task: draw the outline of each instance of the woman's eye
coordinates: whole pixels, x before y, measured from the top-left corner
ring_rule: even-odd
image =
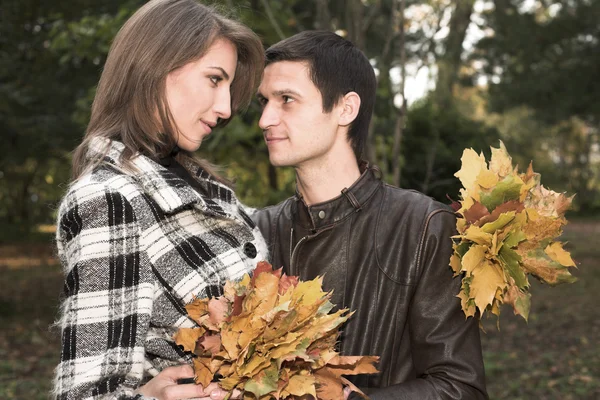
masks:
[[[222,81],[223,78],[219,76],[211,76],[210,79],[212,83],[216,86],[220,81]]]

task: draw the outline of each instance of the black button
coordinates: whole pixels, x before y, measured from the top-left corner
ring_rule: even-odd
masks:
[[[245,255],[249,257],[250,259],[254,259],[257,255],[257,250],[255,246],[251,242],[247,242],[244,246],[244,251]]]

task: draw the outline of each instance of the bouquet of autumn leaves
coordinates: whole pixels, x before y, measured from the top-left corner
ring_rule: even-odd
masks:
[[[293,276],[285,276],[280,269],[274,271],[268,262],[259,262],[251,277],[247,273],[239,283],[226,282],[223,296],[217,299],[197,298],[185,307],[189,316],[199,327],[179,329],[174,338],[176,343],[194,355],[195,382],[205,386],[215,379],[219,379],[220,387],[229,392],[228,399],[234,389],[242,390],[244,399],[275,399],[298,398],[308,395],[325,400],[338,400],[343,398],[343,385],[350,385],[354,391],[361,392],[342,376],[378,372],[372,364],[379,358],[371,356],[340,356],[334,349],[339,334],[338,329],[351,315],[346,308],[330,314],[334,306],[330,301],[331,293],[323,292],[321,278],[304,282]]]
[[[502,142],[499,148],[491,148],[491,159],[488,167],[483,154],[478,155],[471,149],[466,149],[461,157],[462,167],[455,175],[459,178],[464,188],[460,192],[461,199],[456,208],[459,215],[457,222],[458,235],[454,237],[453,249],[450,264],[456,275],[464,274],[459,297],[466,317],[475,315],[477,308],[481,317],[487,311],[499,316],[501,304],[511,304],[515,313],[527,320],[530,308],[530,299],[528,275],[532,275],[545,283],[552,285],[576,281],[568,270],[575,265],[570,255],[556,239],[562,232],[562,227],[567,223],[564,214],[571,204],[572,198],[545,188],[540,184],[540,175],[534,172],[531,163],[525,173],[519,173],[517,167],[513,168],[511,158]]]

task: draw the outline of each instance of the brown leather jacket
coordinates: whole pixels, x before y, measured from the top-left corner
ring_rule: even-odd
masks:
[[[457,296],[461,280],[454,278],[449,263],[451,251],[451,237],[455,232],[455,216],[445,206],[422,194],[389,186],[380,180],[376,169],[367,167],[358,180],[338,197],[326,202],[307,207],[298,194],[279,204],[256,212],[253,217],[266,239],[274,268],[283,266],[285,274],[298,275],[304,280],[323,275],[323,288],[333,291],[333,303],[356,311],[345,326],[340,346],[343,355],[380,355],[379,374],[358,376],[352,380],[374,399],[487,399],[478,323],[472,318],[465,320]]]

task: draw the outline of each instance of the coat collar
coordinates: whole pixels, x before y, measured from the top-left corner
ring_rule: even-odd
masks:
[[[331,226],[352,214],[359,212],[377,190],[382,186],[381,175],[377,167],[370,167],[368,163],[364,162],[361,166],[362,175],[348,188],[343,188],[340,195],[328,201],[308,206],[305,203],[300,193],[296,192],[295,200],[292,205],[292,213],[295,214],[295,219],[304,227],[309,230],[317,231]]]
[[[121,142],[104,138],[95,138],[90,144],[88,157],[104,153],[104,162],[110,164],[123,173],[130,176],[139,183],[145,193],[166,213],[173,213],[188,206],[193,206],[205,213],[217,216],[233,217],[233,207],[237,208],[236,199],[232,190],[219,182],[201,168],[189,162],[185,167],[191,172],[206,189],[207,196],[198,192],[189,184],[151,158],[141,154],[136,155],[132,159],[133,170],[124,168],[121,157],[125,147]]]

